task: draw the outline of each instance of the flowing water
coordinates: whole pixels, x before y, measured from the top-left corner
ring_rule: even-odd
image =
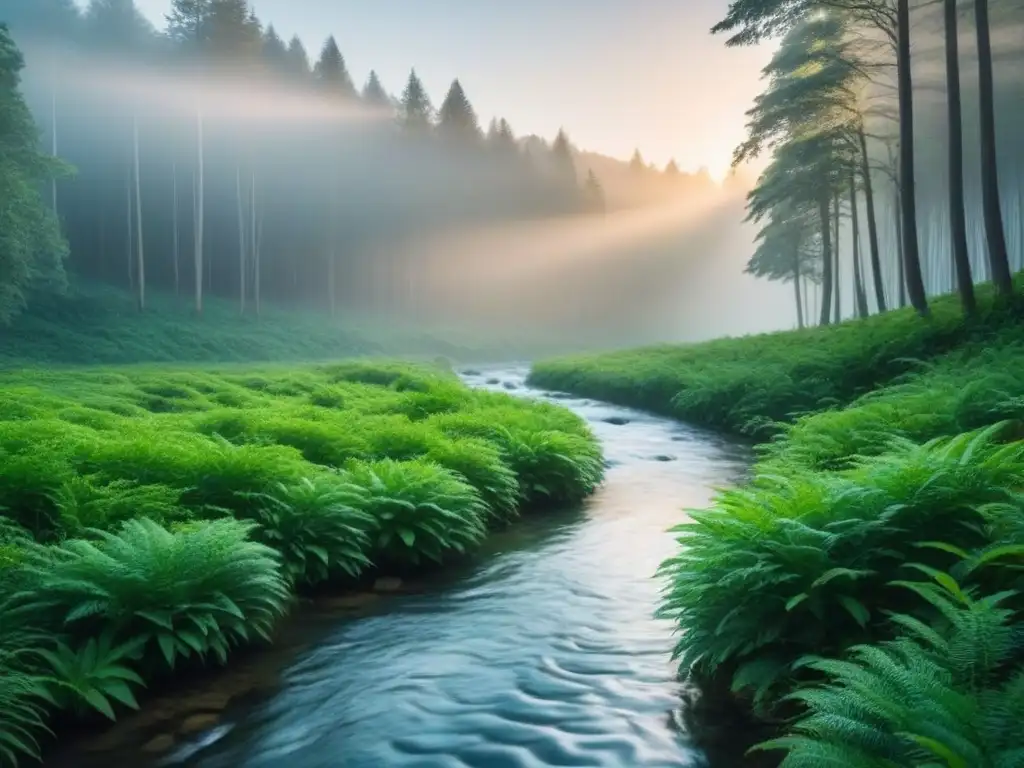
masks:
[[[747,450],[718,437],[668,420],[609,405],[528,390],[524,384],[525,368],[510,368],[465,375],[469,384],[557,401],[587,419],[603,443],[609,467],[605,484],[581,509],[530,519],[495,537],[479,562],[416,593],[377,600],[355,615],[321,616],[304,635],[304,644],[278,656],[271,682],[205,719],[192,717],[192,727],[149,741],[154,748],[118,746],[87,752],[76,748],[66,765],[159,765],[204,768],[538,768],[552,766],[655,768],[708,764],[672,714],[681,701],[670,654],[673,627],[653,618],[660,585],[651,575],[676,545],[666,529],[684,519],[683,508],[705,505],[713,489],[739,480],[749,461]],[[146,755],[166,748],[159,758]]]

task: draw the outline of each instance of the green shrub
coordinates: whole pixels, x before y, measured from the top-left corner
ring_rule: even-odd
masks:
[[[50,630],[67,632],[75,642],[109,632],[118,643],[140,642],[148,654],[159,652],[170,667],[180,658],[195,655],[225,660],[231,647],[257,636],[267,638],[275,620],[285,612],[290,598],[276,552],[248,539],[254,524],[227,519],[191,526],[173,534],[149,519],[128,520],[118,533],[97,532],[98,540],[69,540],[56,547],[32,546],[24,567],[31,581],[15,599],[16,610]]]
[[[13,647],[14,643],[0,642],[0,768],[16,768],[25,758],[41,760],[39,738],[46,733],[46,707],[49,697],[44,683],[36,673],[32,672],[27,657],[29,653],[24,646],[20,649]],[[33,638],[18,638],[18,644],[33,643]],[[5,618],[0,612],[0,622]],[[8,642],[15,639],[7,637]]]
[[[357,577],[370,563],[366,555],[370,540],[366,532],[375,522],[366,511],[352,505],[353,495],[349,486],[336,474],[323,474],[313,478],[305,478],[291,485],[278,484],[272,491],[251,497],[257,502],[251,509],[259,527],[252,533],[253,538],[279,551],[283,558],[285,572],[292,583],[310,585],[325,581],[340,572],[352,578]]]
[[[373,520],[370,530],[372,559],[380,565],[420,565],[425,560],[440,563],[450,553],[465,553],[480,543],[486,534],[485,522],[490,514],[477,491],[457,475],[441,466],[423,460],[403,461],[385,460],[371,463],[354,463],[342,476],[349,485],[351,505],[366,512]]]
[[[1011,611],[1001,606],[1006,594],[975,598],[961,591],[954,581],[944,588],[934,584],[913,585],[915,590],[942,611],[936,628],[907,615],[895,616],[906,635],[878,646],[862,645],[852,649],[847,659],[810,661],[810,666],[827,677],[827,685],[805,688],[791,695],[808,709],[791,734],[762,744],[758,748],[788,751],[781,768],[817,768],[830,764],[853,768],[942,766],[948,768],[1005,768],[1022,765],[1021,725],[1024,721],[1024,668],[1021,664],[1021,626]]]
[[[523,432],[511,432],[504,444],[509,463],[519,479],[525,505],[573,504],[592,493],[603,477],[604,469],[603,460],[598,447],[576,435],[553,431]]]
[[[517,515],[520,501],[520,487],[515,473],[507,464],[502,450],[495,444],[482,439],[464,438],[459,440],[449,440],[439,441],[426,453],[425,458],[457,473],[475,488],[490,511],[492,517],[501,520],[508,520]]]
[[[697,672],[714,675],[724,669],[736,691],[753,689],[755,703],[769,702],[792,683],[802,657],[808,654],[837,655],[853,644],[886,636],[886,612],[905,609],[906,595],[889,585],[904,576],[904,563],[918,561],[937,567],[947,566],[950,546],[964,552],[985,546],[1003,518],[1024,515],[1024,498],[1009,491],[1024,484],[1024,442],[1001,446],[993,441],[1005,424],[987,430],[918,446],[904,441],[882,456],[864,459],[848,472],[829,475],[795,471],[785,476],[756,476],[750,487],[720,492],[712,509],[692,513],[692,522],[677,526],[681,551],[661,567],[670,580],[662,612],[683,628],[674,653]],[[943,548],[921,546],[930,541],[943,542]]]

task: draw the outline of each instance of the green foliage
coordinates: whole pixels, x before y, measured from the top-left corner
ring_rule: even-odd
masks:
[[[930,302],[932,316],[925,322],[908,308],[834,326],[723,339],[692,345],[670,345],[553,359],[536,363],[529,378],[535,385],[658,412],[693,423],[763,439],[779,434],[784,424],[804,415],[851,403],[857,398],[918,370],[923,362],[934,361],[954,350],[966,366],[985,345],[1004,347],[1017,329],[1017,315],[997,305],[990,285],[978,286],[980,317],[974,321],[965,321],[955,296],[941,297]],[[1001,388],[1012,396],[1024,394],[1002,382]],[[996,362],[989,360],[985,370],[999,374]],[[991,422],[973,421],[971,428]]]
[[[1024,718],[1024,669],[1021,665],[1020,622],[1002,604],[1008,596],[1004,593],[974,599],[951,581],[947,589],[930,583],[910,585],[940,611],[941,620],[935,628],[907,615],[896,616],[906,635],[877,646],[862,645],[852,648],[847,658],[812,661],[809,666],[826,676],[827,684],[804,689],[791,696],[807,708],[808,713],[796,724],[792,734],[764,743],[758,748],[788,751],[781,768],[811,768],[839,764],[850,768],[942,766],[946,768],[998,768],[1021,765],[1022,756],[1020,725]]]
[[[881,456],[862,459],[844,473],[794,472],[787,476],[758,474],[749,487],[721,492],[711,509],[692,513],[693,521],[679,526],[681,551],[662,566],[670,581],[662,611],[684,628],[675,650],[685,664],[707,674],[730,669],[736,690],[753,689],[756,703],[770,700],[799,677],[802,657],[809,654],[836,655],[854,643],[870,641],[890,631],[885,611],[905,609],[906,596],[890,585],[905,575],[905,563],[919,561],[926,567],[947,565],[949,548],[968,552],[991,542],[1003,519],[1024,515],[1024,499],[1009,490],[1024,484],[1024,443],[998,444],[995,440],[1003,424],[980,432],[925,444],[897,443]],[[942,542],[945,549],[921,546],[924,539]]]
[[[475,549],[490,529],[515,517],[523,505],[547,501],[533,487],[543,479],[555,500],[576,500],[600,479],[600,451],[584,422],[562,408],[468,389],[448,370],[397,363],[357,361],[314,366],[201,369],[137,367],[119,369],[29,370],[0,373],[0,716],[0,766],[37,754],[48,714],[54,710],[116,718],[120,709],[136,707],[139,687],[185,663],[225,662],[233,647],[269,636],[297,590],[331,581],[352,584],[369,568],[398,571],[435,565]]]
[[[368,464],[355,464],[342,475],[349,484],[350,504],[367,512],[371,521],[371,549],[375,560],[389,564],[420,564],[425,560],[440,563],[449,552],[464,553],[480,543],[485,536],[488,511],[478,492],[458,475],[438,465],[423,460],[403,461],[384,460]]]
[[[338,572],[356,578],[370,562],[365,554],[370,547],[366,530],[374,524],[374,519],[361,509],[352,505],[353,491],[337,474],[323,474],[314,479],[304,478],[290,486],[280,483],[271,491],[255,495],[254,520],[260,524],[253,537],[282,553],[285,572],[292,583],[311,585],[325,581]]]
[[[170,668],[181,658],[214,656],[223,663],[231,647],[256,636],[268,638],[275,619],[285,613],[290,597],[275,551],[247,539],[254,524],[225,519],[185,528],[173,533],[146,519],[127,521],[118,533],[97,532],[97,540],[69,540],[56,547],[34,546],[28,550],[25,567],[30,582],[14,600],[16,610],[51,631],[64,631],[76,638],[95,638],[111,632],[111,641],[137,642],[148,655],[159,654]],[[97,649],[119,661],[124,656],[119,647],[109,644]]]

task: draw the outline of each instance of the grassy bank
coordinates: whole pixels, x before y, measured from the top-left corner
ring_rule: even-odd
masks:
[[[906,374],[917,372],[922,364],[975,341],[982,343],[1005,330],[1018,328],[1020,312],[995,307],[987,285],[979,286],[980,315],[975,322],[965,323],[956,297],[943,297],[932,303],[932,317],[924,323],[908,308],[841,325],[717,340],[693,345],[667,345],[542,360],[533,366],[530,383],[654,412],[736,434],[765,439],[779,432],[780,426],[800,416],[843,405]]]
[[[561,408],[468,389],[450,372],[401,364],[353,362],[315,366],[125,367],[0,372],[0,726],[0,766],[37,754],[50,716],[114,719],[120,710],[137,707],[137,694],[189,666],[226,663],[234,647],[268,638],[298,591],[315,588],[343,589],[379,575],[401,575],[443,565],[472,551],[493,527],[505,525],[521,511],[575,503],[595,489],[603,470],[599,446],[583,421]]]
[[[679,552],[662,566],[667,585],[662,609],[680,628],[676,651],[682,669],[709,690],[726,689],[761,717],[779,722],[781,736],[762,748],[783,756],[783,766],[982,767],[1021,765],[1024,748],[1024,535],[1024,336],[1010,314],[992,312],[975,325],[959,323],[949,302],[938,302],[930,323],[901,312],[835,328],[557,361],[537,367],[533,380],[548,386],[652,408],[684,418],[770,439],[748,485],[718,493],[711,506],[678,527]]]

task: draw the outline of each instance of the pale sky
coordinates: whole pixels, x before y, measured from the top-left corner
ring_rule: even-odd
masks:
[[[711,37],[708,30],[724,13],[728,0],[429,0],[253,0],[252,5],[263,24],[272,23],[285,40],[297,32],[314,59],[327,35],[334,34],[356,82],[361,85],[370,69],[376,69],[388,91],[399,93],[411,67],[416,68],[437,107],[453,77],[459,77],[484,126],[493,114],[506,117],[518,134],[536,133],[551,138],[562,125],[579,147],[627,159],[637,146],[646,159],[662,165],[674,156],[685,171],[705,166],[717,177],[727,168],[732,150],[743,138],[744,113],[760,88],[758,76],[770,53],[764,49],[726,49],[722,36]],[[171,0],[135,0],[142,11],[161,29]]]

